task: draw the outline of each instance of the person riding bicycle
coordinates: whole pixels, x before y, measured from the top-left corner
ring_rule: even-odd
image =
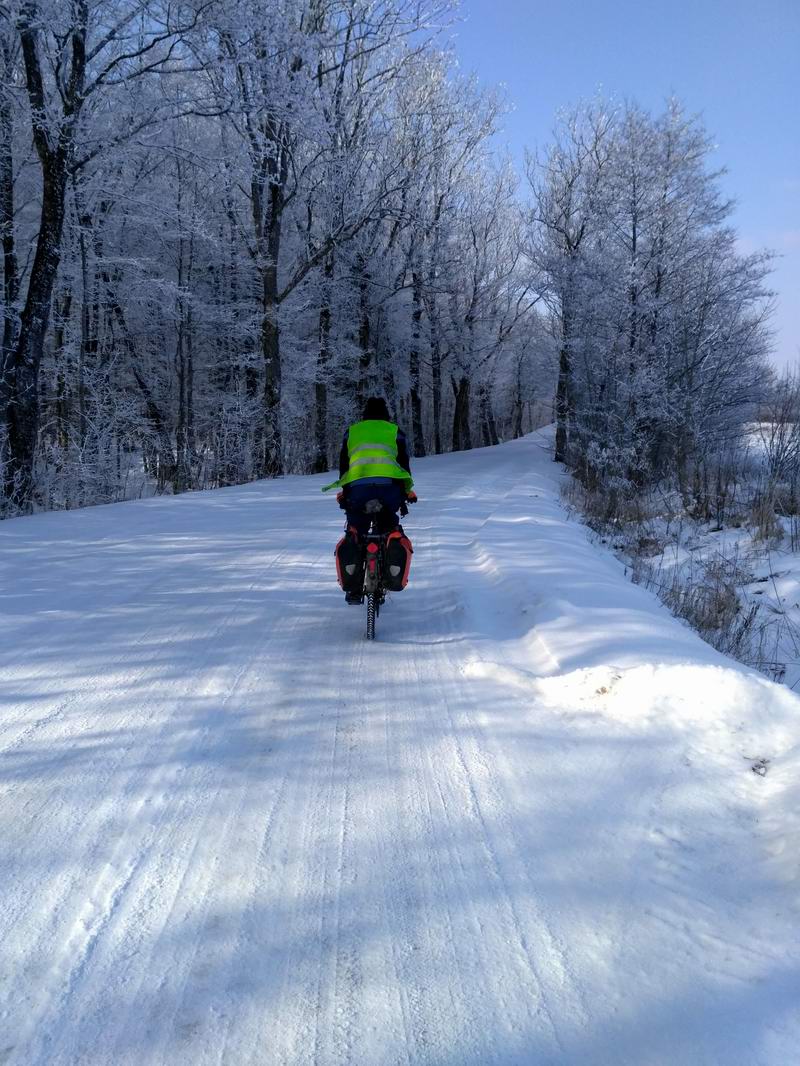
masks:
[[[336,547],[337,571],[348,603],[362,603],[363,555],[361,543],[373,524],[376,532],[387,535],[386,551],[392,591],[400,591],[406,585],[412,548],[399,523],[398,512],[407,513],[407,504],[416,502],[405,435],[392,420],[385,399],[373,396],[366,403],[362,420],[350,426],[345,434],[340,455],[339,479],[322,491],[338,488],[337,501],[346,514],[346,534]]]

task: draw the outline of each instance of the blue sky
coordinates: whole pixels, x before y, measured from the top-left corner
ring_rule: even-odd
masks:
[[[718,147],[713,164],[728,167],[723,188],[737,203],[733,219],[745,250],[768,246],[781,255],[771,282],[779,300],[775,318],[777,363],[800,362],[800,0],[637,0],[547,0],[462,0],[462,21],[454,31],[454,47],[463,71],[474,71],[485,84],[504,83],[515,110],[506,120],[503,137],[518,160],[526,147],[546,145],[558,109],[601,91],[657,109],[672,93],[682,99],[690,111],[701,114]]]

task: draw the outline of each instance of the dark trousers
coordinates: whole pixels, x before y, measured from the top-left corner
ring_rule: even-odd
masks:
[[[347,525],[355,528],[359,535],[366,535],[374,518],[378,532],[387,533],[397,529],[399,525],[398,512],[405,498],[404,488],[401,482],[375,483],[361,483],[357,481],[347,485],[345,498],[346,506]],[[371,502],[376,501],[380,503],[380,510]]]

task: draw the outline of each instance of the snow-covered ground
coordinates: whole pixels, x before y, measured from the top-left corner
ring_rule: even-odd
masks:
[[[318,492],[328,478],[292,478],[240,488],[10,521],[0,525],[0,1059],[26,1066],[236,1064],[549,1064],[785,1066],[800,1061],[800,699],[717,654],[625,576],[621,565],[564,516],[546,440],[534,436],[511,444],[417,463],[418,504],[406,523],[416,548],[410,588],[387,604],[374,645],[363,640],[363,610],[345,606],[334,580],[332,551],[340,521],[334,501]]]
[[[737,644],[737,658],[756,667],[764,674],[796,691],[800,690],[800,519],[774,516],[774,537],[761,538],[757,531],[738,519],[722,528],[716,523],[680,518],[668,521],[654,516],[639,530],[653,546],[642,555],[622,537],[618,553],[641,582],[654,591],[662,590],[667,603],[675,599],[677,589],[687,593],[703,588],[719,598],[725,586],[738,598],[739,610],[727,629],[718,635],[721,647]]]

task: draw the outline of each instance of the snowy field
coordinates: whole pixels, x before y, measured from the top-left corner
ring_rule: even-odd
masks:
[[[375,645],[363,640],[363,610],[346,606],[335,584],[332,550],[341,520],[323,475],[0,523],[0,1063],[24,1066],[261,1064],[683,1066],[791,1066],[800,1056],[800,699],[715,653],[644,591],[560,507],[558,474],[542,437],[421,462],[415,467],[420,503],[405,522],[416,548],[410,588],[387,603]]]

